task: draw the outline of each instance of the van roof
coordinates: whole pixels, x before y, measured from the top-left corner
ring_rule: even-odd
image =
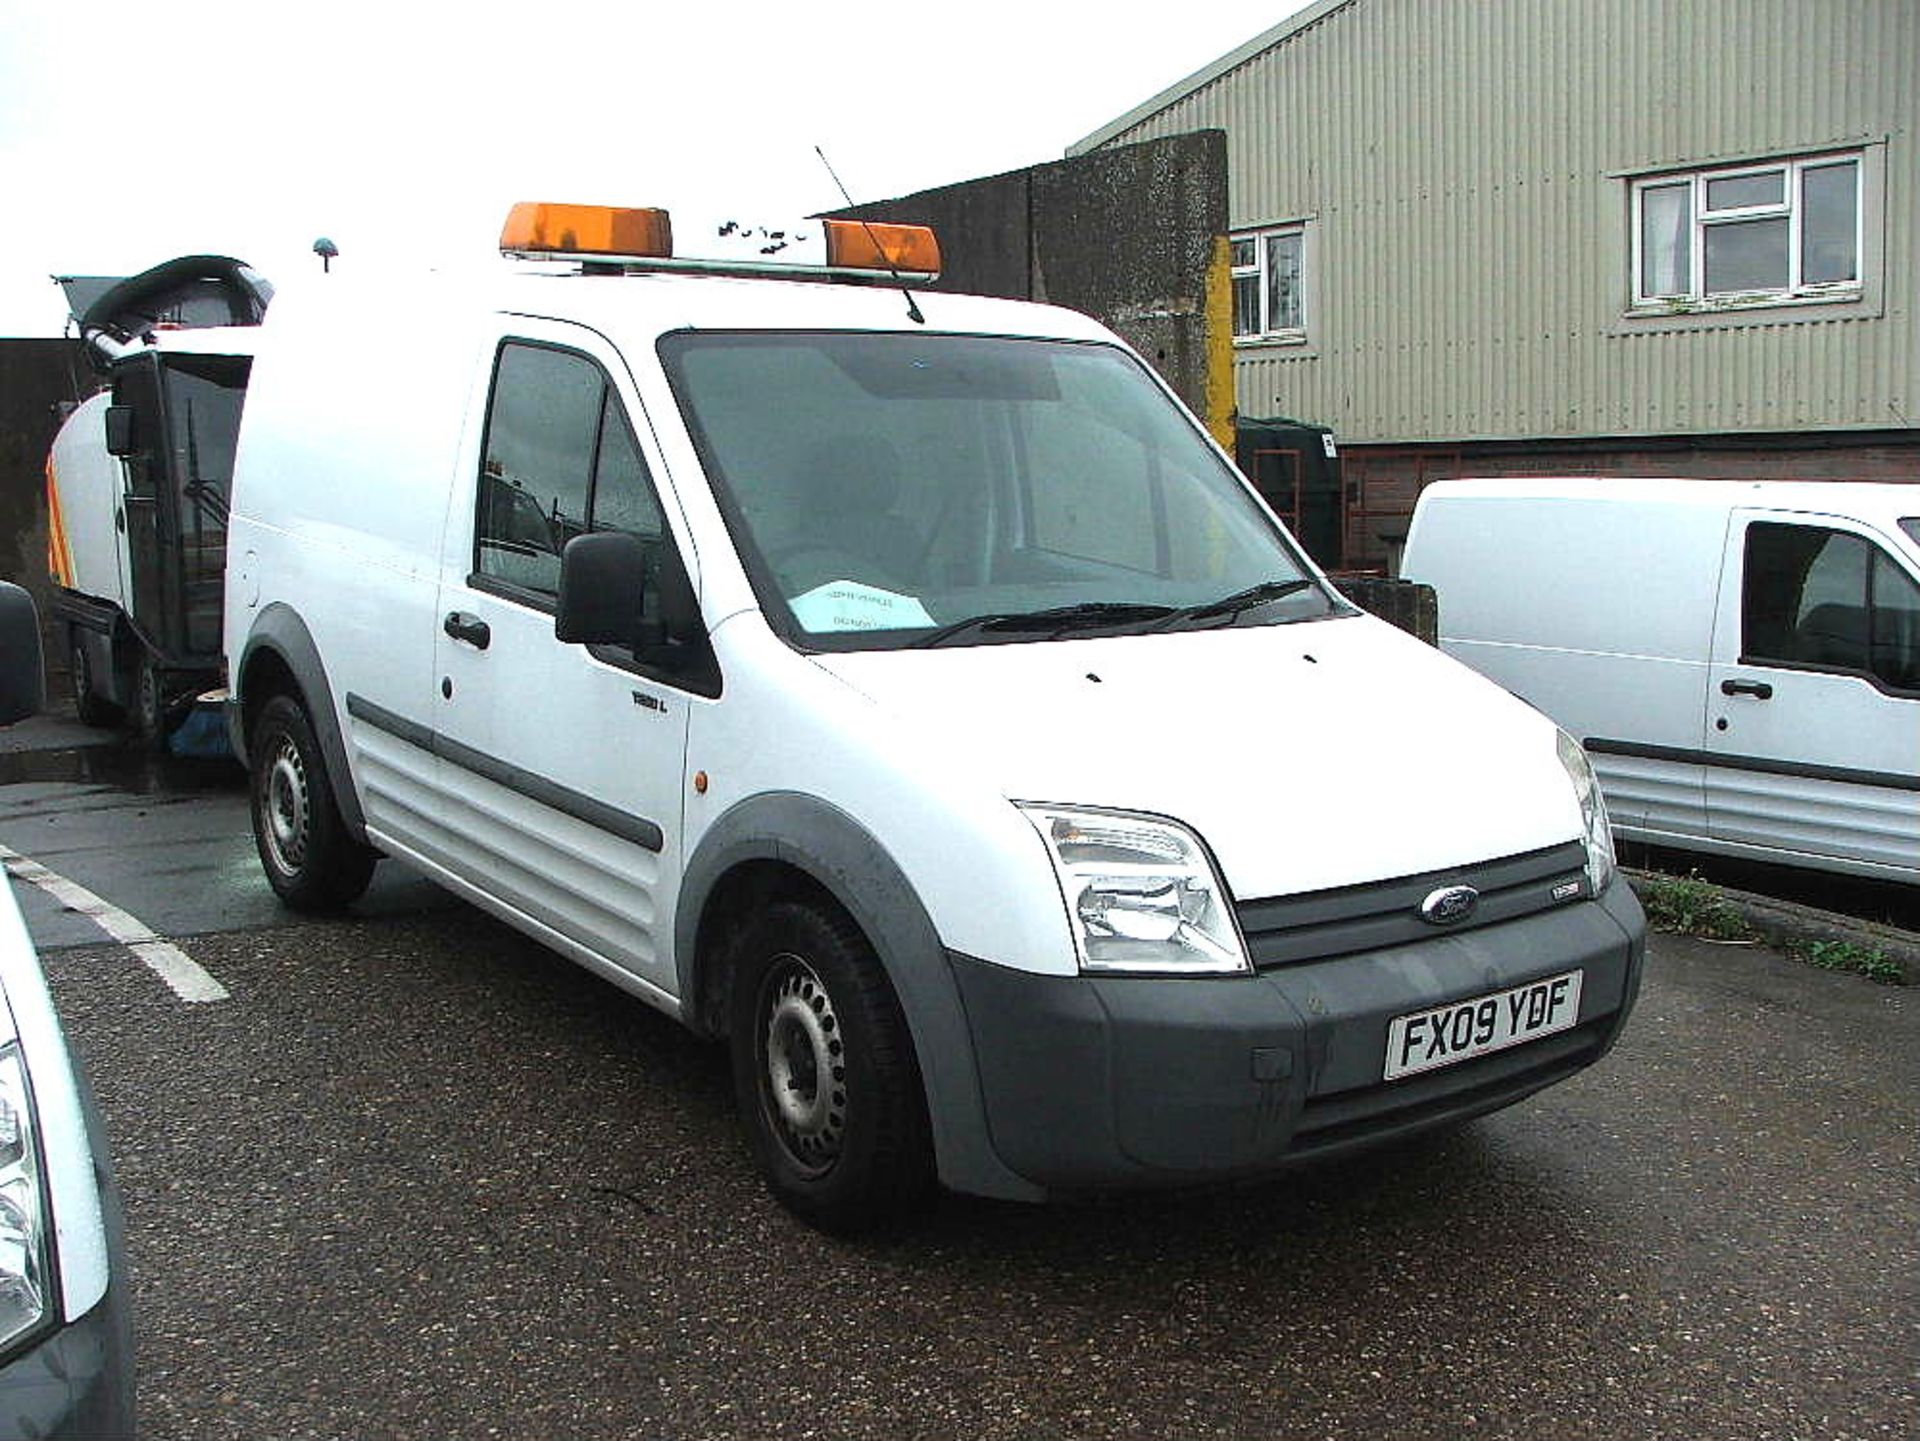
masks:
[[[1920,515],[1920,484],[1852,481],[1757,481],[1598,476],[1475,478],[1433,482],[1422,494],[1482,498],[1520,498],[1554,500],[1609,500],[1639,504],[1727,509],[1749,506],[1803,513],[1853,516],[1890,525],[1899,518]]]
[[[311,276],[282,286],[262,329],[271,336],[324,319],[351,316],[391,338],[396,317],[410,316],[422,323],[456,323],[481,314],[506,313],[581,324],[630,343],[677,330],[858,330],[980,334],[1110,340],[1107,329],[1078,312],[1036,303],[915,289],[912,297],[926,320],[918,325],[909,317],[907,295],[892,285],[660,272],[598,275],[533,263],[502,262],[497,270],[409,277],[403,283],[343,275]]]

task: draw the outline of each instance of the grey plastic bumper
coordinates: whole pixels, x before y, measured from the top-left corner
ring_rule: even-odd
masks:
[[[1039,977],[952,953],[948,959],[967,1014],[993,1147],[1012,1171],[1051,1191],[1172,1185],[1254,1173],[1498,1109],[1593,1063],[1612,1045],[1637,995],[1644,955],[1645,920],[1628,886],[1617,880],[1601,898],[1503,924],[1398,947],[1227,979]],[[1391,1083],[1381,1081],[1389,1022],[1398,1015],[1574,969],[1583,971],[1580,1015],[1574,1029]]]

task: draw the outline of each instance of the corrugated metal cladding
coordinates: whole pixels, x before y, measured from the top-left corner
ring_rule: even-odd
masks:
[[[1902,427],[1920,423],[1920,192],[1915,120],[1920,101],[1920,0],[1351,0],[1112,137],[1102,147],[1211,126],[1227,130],[1234,227],[1309,219],[1309,347],[1238,347],[1238,400],[1244,414],[1286,413],[1332,424],[1353,442]],[[1666,168],[1786,156],[1866,144],[1870,190],[1866,298],[1817,320],[1780,308],[1744,312],[1736,323],[1628,319],[1629,177]]]

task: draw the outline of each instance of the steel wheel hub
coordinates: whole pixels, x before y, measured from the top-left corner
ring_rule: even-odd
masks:
[[[809,1168],[824,1170],[838,1157],[842,1146],[847,1105],[843,1040],[830,995],[811,966],[791,955],[780,958],[766,988],[764,1082],[772,1117],[792,1157]]]
[[[308,842],[310,818],[310,794],[304,764],[297,748],[290,739],[283,738],[269,766],[264,782],[265,834],[276,863],[288,875],[297,872],[304,862]]]

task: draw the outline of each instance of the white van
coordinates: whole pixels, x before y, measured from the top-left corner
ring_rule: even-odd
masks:
[[[1443,648],[1547,712],[1591,753],[1619,835],[1653,843],[1920,884],[1920,488],[1901,484],[1728,482],[1651,479],[1443,481],[1420,497],[1404,553],[1404,574],[1437,588]]]
[[[238,752],[250,758],[256,839],[271,884],[294,906],[340,905],[359,894],[377,854],[396,856],[698,1031],[729,1039],[743,1119],[774,1192],[817,1225],[852,1228],[898,1211],[931,1183],[1009,1199],[1247,1174],[1497,1108],[1597,1060],[1620,1030],[1638,987],[1644,920],[1613,867],[1604,812],[1579,747],[1495,686],[1341,600],[1152,371],[1098,323],[1052,307],[902,289],[938,268],[931,231],[810,221],[735,258],[675,254],[662,213],[518,206],[501,246],[532,266],[393,296],[357,294],[337,276],[305,296],[283,289],[261,333],[233,483],[226,638]],[[763,247],[825,254],[771,279]]]

